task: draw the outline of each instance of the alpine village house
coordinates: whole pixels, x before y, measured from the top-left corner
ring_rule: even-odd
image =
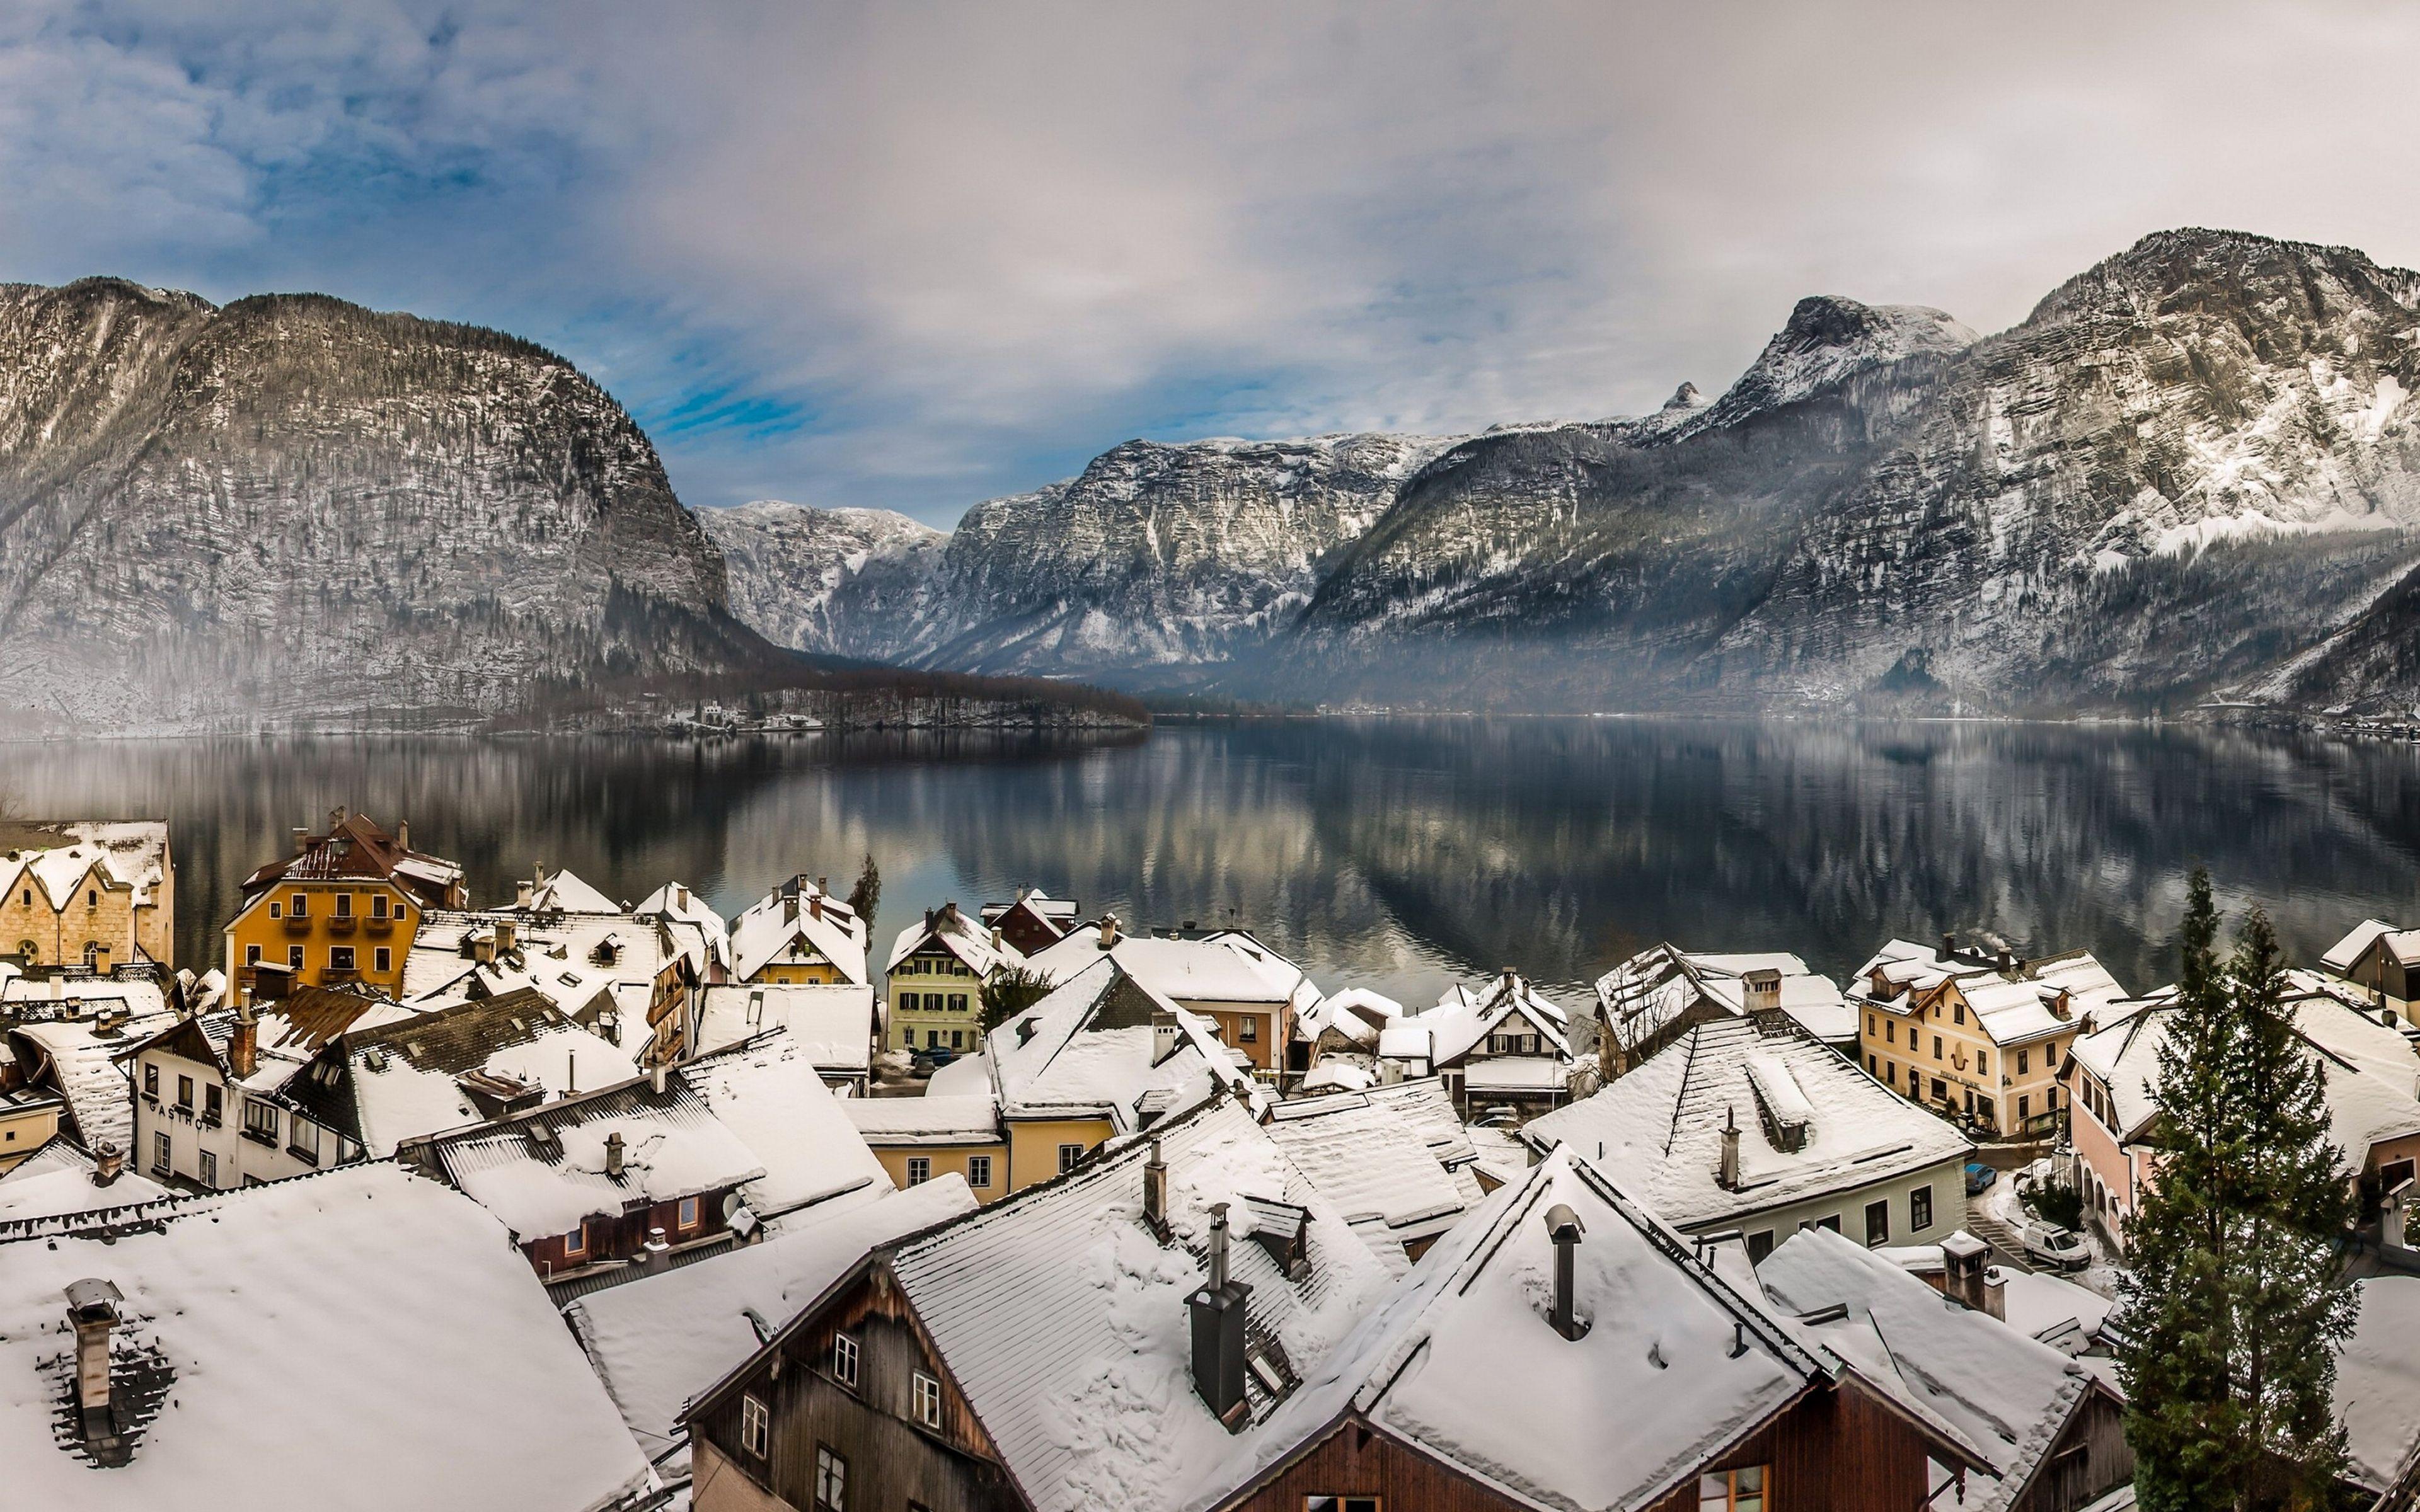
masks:
[[[275,997],[294,987],[360,984],[392,997],[402,996],[405,963],[422,916],[427,910],[467,908],[468,896],[459,864],[411,850],[408,823],[391,835],[365,816],[339,808],[331,813],[326,834],[295,830],[293,855],[256,870],[242,885],[240,910],[225,928],[226,980],[262,999]]]

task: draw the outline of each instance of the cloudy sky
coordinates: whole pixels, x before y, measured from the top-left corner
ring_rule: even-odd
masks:
[[[53,283],[103,271],[226,298],[300,288],[516,331],[565,352],[620,396],[654,435],[687,501],[714,506],[761,497],[892,506],[946,526],[973,501],[1063,477],[1117,440],[1384,427],[1425,431],[1652,409],[1683,378],[1718,390],[1807,292],[1937,305],[1985,331],[2013,323],[2057,281],[2158,227],[2206,224],[2363,247],[2383,262],[2420,265],[2420,210],[2406,150],[2420,7],[2319,4],[504,4],[256,0],[203,21],[181,0],[17,0],[0,8],[0,279]]]

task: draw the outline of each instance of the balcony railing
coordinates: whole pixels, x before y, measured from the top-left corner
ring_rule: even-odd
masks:
[[[312,920],[308,915],[290,914],[283,921],[286,933],[290,935],[306,935],[311,932]]]
[[[350,935],[356,932],[357,919],[353,916],[342,914],[329,916],[327,922],[327,932],[333,935]]]

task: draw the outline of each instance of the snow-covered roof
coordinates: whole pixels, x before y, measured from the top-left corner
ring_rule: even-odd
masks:
[[[891,1272],[1031,1506],[1119,1512],[1177,1506],[1185,1488],[1216,1473],[1257,1430],[1231,1436],[1198,1396],[1191,1382],[1188,1295],[1202,1285],[1211,1205],[1229,1205],[1232,1275],[1250,1287],[1247,1327],[1256,1368],[1284,1387],[1313,1372],[1386,1284],[1385,1272],[1335,1208],[1243,1107],[1223,1100],[1163,1128],[1156,1140],[1167,1167],[1169,1241],[1160,1240],[1142,1220],[1144,1142],[901,1245],[888,1257]],[[1308,1267],[1296,1281],[1249,1235],[1254,1199],[1285,1204],[1307,1213]],[[1276,1401],[1257,1378],[1249,1384],[1251,1419],[1265,1420]]]
[[[2420,1057],[2399,1029],[2381,1022],[2372,1011],[2347,1001],[2341,985],[2299,969],[2288,973],[2284,1003],[2303,1041],[2323,1063],[2333,1140],[2349,1170],[2359,1171],[2375,1144],[2420,1132]],[[2157,1113],[2153,1093],[2159,1075],[2159,1055],[2176,1011],[2171,987],[2133,1005],[2118,1023],[2079,1038],[2072,1046],[2073,1060],[2107,1087],[2123,1138],[2138,1138]]]
[[[54,1087],[66,1101],[78,1139],[89,1149],[105,1140],[132,1154],[133,1109],[129,1073],[116,1057],[177,1021],[158,984],[147,980],[118,978],[39,979],[19,976],[0,984],[0,1009],[25,1018],[10,1034],[10,1049],[27,1080]],[[112,1015],[109,1028],[101,1027],[102,1013]]]
[[[171,1196],[171,1191],[136,1171],[131,1158],[108,1185],[100,1184],[93,1156],[63,1137],[54,1136],[0,1177],[0,1224],[143,1205]]]
[[[541,977],[558,964],[603,977],[616,984],[650,984],[683,947],[659,920],[618,914],[522,915],[511,910],[483,912],[430,909],[424,914],[406,962],[400,996],[408,1000],[432,998],[448,992],[459,995],[461,981],[473,973],[481,942],[496,942],[499,923],[509,928],[513,947],[493,951],[494,965],[504,972],[523,971]]]
[[[1221,931],[1202,935],[1162,936],[1118,933],[1109,950],[1100,949],[1098,929],[1080,929],[1032,957],[1032,967],[1057,981],[1067,980],[1105,955],[1159,995],[1180,1004],[1292,1006],[1300,1011],[1321,995],[1302,969],[1244,931]]]
[[[2002,1270],[2004,1319],[2010,1327],[2071,1354],[2077,1353],[2099,1333],[2113,1305],[2111,1300],[2074,1282],[2055,1274]]]
[[[2374,943],[2386,936],[2388,952],[2399,964],[2409,965],[2420,961],[2420,930],[2407,930],[2384,920],[2372,918],[2364,920],[2322,955],[2321,966],[2340,977],[2351,972]]]
[[[1001,1139],[997,1103],[990,1095],[937,1095],[929,1093],[920,1097],[872,1097],[841,1099],[840,1108],[870,1146],[956,1145]]]
[[[1633,1049],[1646,1045],[1696,1004],[1712,1003],[1735,1015],[1748,1011],[1746,977],[1752,973],[1769,973],[1777,978],[1777,1008],[1791,1014],[1818,1038],[1833,1043],[1856,1038],[1856,1011],[1848,1006],[1837,983],[1811,971],[1802,958],[1788,952],[1696,952],[1664,942],[1634,955],[1599,979],[1595,985],[1601,1022],[1621,1045]]]
[[[2413,1337],[2420,1336],[2420,1276],[2388,1273],[2357,1281],[2358,1309],[2353,1332],[2338,1349],[2334,1399],[2336,1414],[2347,1432],[2349,1478],[2368,1490],[2381,1493],[2391,1485],[2420,1440],[2420,1356],[2411,1348]]]
[[[714,951],[715,960],[727,968],[731,963],[730,933],[727,923],[708,906],[685,884],[674,882],[663,885],[629,911],[636,917],[675,919],[697,927],[705,934]]]
[[[1517,1068],[1487,1069],[1491,1087],[1521,1091],[1562,1085],[1572,1066],[1566,1011],[1538,993],[1528,980],[1508,970],[1476,989],[1458,983],[1449,988],[1435,1007],[1387,1025],[1380,1032],[1377,1050],[1382,1058],[1417,1063],[1423,1073],[1454,1066],[1516,1016],[1539,1036],[1546,1054],[1544,1064],[1526,1070]],[[1482,1070],[1475,1065],[1468,1074],[1480,1076]]]
[[[593,1215],[618,1216],[632,1204],[665,1202],[733,1189],[767,1174],[760,1158],[716,1118],[704,1099],[684,1083],[671,1082],[661,1095],[643,1081],[544,1105],[537,1109],[435,1139],[429,1149],[450,1181],[503,1222],[519,1243],[570,1232]],[[609,1140],[618,1134],[624,1154],[620,1176],[609,1174]]]
[[[528,903],[515,902],[511,911],[526,913],[566,912],[622,916],[627,912],[624,905],[567,870],[550,873],[540,866],[531,880],[531,891]]]
[[[788,1214],[854,1194],[891,1190],[891,1180],[844,1109],[857,1099],[837,1099],[822,1081],[817,1049],[779,1028],[750,1041],[686,1062],[676,1075],[698,1091],[714,1116],[756,1155],[766,1173],[743,1185],[742,1197],[759,1219],[779,1226]]]
[[[1207,1100],[1223,1089],[1239,1089],[1257,1099],[1258,1090],[1206,1020],[1177,1006],[1125,972],[1114,959],[1096,960],[986,1037],[985,1055],[1000,1104],[1007,1119],[1104,1118],[1121,1134]]]
[[[715,985],[703,990],[698,1049],[706,1053],[775,1028],[785,1030],[794,1041],[808,1047],[817,1065],[829,1072],[864,1074],[870,1066],[877,1004],[874,988],[859,983],[802,985]]]
[[[1312,1041],[1330,1029],[1363,1050],[1375,1050],[1382,1028],[1404,1016],[1404,1009],[1401,1003],[1367,988],[1354,987],[1332,994],[1303,1009],[1296,1019],[1295,1038]]]
[[[1497,1194],[1434,1248],[1257,1436],[1240,1443],[1185,1498],[1191,1508],[1218,1504],[1352,1410],[1392,1437],[1530,1507],[1562,1509],[1651,1506],[1691,1479],[1698,1468],[1829,1380],[1826,1362],[1798,1345],[1761,1305],[1695,1260],[1686,1242],[1566,1150],[1558,1150]],[[1583,1232],[1574,1256],[1575,1315],[1589,1325],[1579,1339],[1564,1339],[1550,1322],[1556,1257],[1545,1216],[1557,1206],[1570,1207]]]
[[[1862,1379],[1955,1443],[1993,1473],[1996,1484],[1982,1497],[1971,1484],[1965,1506],[1979,1512],[2009,1506],[2025,1488],[2077,1407],[2094,1388],[2092,1376],[2068,1356],[1996,1319],[1953,1301],[1892,1261],[1835,1232],[1816,1227],[1794,1234],[1754,1269],[1768,1304],[1788,1317],[1800,1338],[1849,1364]]]
[[[1467,1205],[1466,1196],[1429,1147],[1425,1131],[1403,1107],[1357,1091],[1281,1103],[1271,1107],[1268,1130],[1304,1173],[1350,1221],[1378,1214],[1397,1242],[1415,1242],[1443,1233],[1461,1218]]]
[[[2088,1015],[2104,1022],[2127,994],[2090,952],[2080,950],[2025,961],[2010,958],[2011,969],[2004,973],[1994,960],[1965,954],[1946,954],[1936,947],[1896,938],[1886,944],[1856,975],[1851,1010],[1860,1003],[1897,1005],[1907,993],[1927,994],[1952,980],[1981,1028],[1998,1046],[2009,1047],[2076,1029]],[[1878,994],[1874,986],[1877,976],[1888,986]]]
[[[979,978],[988,978],[993,971],[1026,964],[1026,958],[1013,947],[993,938],[995,931],[964,913],[953,901],[901,930],[886,961],[885,971],[894,971],[909,956],[929,946],[946,950]]]
[[[1951,1124],[1894,1093],[1782,1014],[1703,1023],[1592,1096],[1530,1121],[1523,1134],[1537,1147],[1566,1143],[1670,1223],[1692,1228],[1837,1193],[1848,1193],[1947,1162],[1962,1161],[1973,1147]],[[1784,1149],[1761,1109],[1748,1069],[1752,1055],[1785,1071],[1813,1113],[1798,1149]],[[1735,1117],[1741,1129],[1738,1187],[1728,1190],[1718,1182],[1725,1119]]]
[[[825,960],[849,982],[868,983],[864,926],[847,907],[801,881],[797,891],[778,888],[742,913],[734,922],[730,933],[733,975],[744,980],[782,959],[806,959],[811,954]]]
[[[136,906],[148,905],[165,875],[169,826],[163,822],[0,822],[0,895],[28,885],[38,887],[54,912],[64,909],[87,874],[98,866],[105,887],[132,890]]]
[[[977,1205],[962,1176],[953,1174],[860,1204],[814,1209],[765,1241],[579,1298],[565,1309],[566,1317],[633,1436],[670,1477],[688,1467],[689,1446],[675,1422],[688,1401],[756,1350],[768,1330],[810,1304],[875,1247],[973,1211]]]
[[[646,1461],[561,1319],[490,1216],[441,1184],[380,1162],[181,1202],[166,1218],[105,1237],[61,1232],[0,1246],[0,1478],[12,1504],[95,1512],[152,1512],[161,1506],[242,1507],[261,1512],[421,1512],[435,1506],[510,1506],[538,1512],[589,1512],[654,1487]],[[136,1399],[157,1390],[128,1465],[98,1469],[61,1426],[74,1349],[66,1322],[66,1288],[92,1277],[124,1293],[114,1372]],[[362,1403],[365,1383],[376,1383],[375,1404],[312,1412],[311,1405]]]

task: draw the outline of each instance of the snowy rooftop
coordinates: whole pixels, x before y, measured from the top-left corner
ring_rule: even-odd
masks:
[[[1355,987],[1337,992],[1302,1010],[1297,1019],[1296,1037],[1313,1041],[1331,1028],[1345,1040],[1365,1050],[1375,1050],[1382,1027],[1404,1015],[1403,1004],[1369,989]]]
[[[510,929],[513,948],[494,951],[497,966],[539,975],[560,963],[620,983],[650,983],[683,946],[659,921],[616,914],[520,915],[510,910],[489,912],[431,910],[425,914],[406,960],[401,995],[407,999],[429,997],[458,982],[474,967],[479,942],[496,942],[499,922]]]
[[[1222,1101],[1168,1125],[1157,1138],[1168,1171],[1170,1242],[1161,1242],[1142,1221],[1144,1143],[900,1246],[889,1263],[947,1367],[967,1395],[1029,1504],[1081,1512],[1123,1512],[1175,1505],[1183,1489],[1235,1458],[1239,1443],[1212,1415],[1190,1382],[1188,1295],[1202,1284],[1211,1204],[1230,1204],[1233,1275],[1250,1286],[1248,1335],[1256,1370],[1280,1381],[1314,1370],[1387,1282],[1375,1257],[1276,1143],[1238,1104]],[[1249,1233],[1249,1199],[1272,1199],[1308,1211],[1308,1269],[1295,1282]],[[1274,1402],[1257,1380],[1250,1387],[1251,1417],[1265,1420]]]
[[[962,1177],[954,1174],[874,1200],[814,1211],[768,1240],[582,1297],[564,1311],[600,1380],[642,1447],[672,1475],[686,1470],[689,1451],[675,1422],[688,1401],[757,1350],[768,1331],[808,1305],[876,1246],[973,1211],[977,1206]]]
[[[781,887],[747,909],[734,921],[730,932],[733,976],[745,980],[776,961],[810,951],[830,963],[847,981],[868,982],[864,929],[854,914],[810,885],[801,885],[796,893]]]
[[[1794,1330],[1810,1345],[1841,1359],[1895,1402],[1962,1447],[1996,1478],[1993,1493],[1978,1498],[1971,1486],[1965,1505],[1983,1510],[2008,1506],[2027,1485],[2071,1415],[2095,1385],[2092,1377],[2065,1354],[1999,1320],[1952,1301],[1885,1257],[1818,1227],[1795,1234],[1757,1266],[1754,1274],[1771,1306],[1794,1319]]]
[[[986,1037],[985,1056],[1003,1114],[1010,1118],[1108,1118],[1121,1134],[1140,1127],[1150,1113],[1171,1113],[1203,1102],[1224,1088],[1251,1090],[1250,1078],[1235,1065],[1231,1050],[1216,1038],[1208,1022],[1153,992],[1112,960],[1098,959]]]
[[[1300,968],[1245,932],[1224,931],[1202,936],[1170,937],[1119,933],[1109,950],[1100,949],[1098,929],[1078,929],[1033,957],[1032,967],[1056,980],[1065,980],[1106,955],[1162,996],[1183,1004],[1291,1005],[1302,1010],[1320,996]]]
[[[0,1248],[0,1467],[11,1504],[104,1512],[176,1505],[303,1512],[422,1512],[430,1507],[510,1506],[538,1512],[588,1512],[652,1484],[645,1461],[569,1334],[493,1219],[442,1185],[381,1162],[180,1203],[165,1223],[109,1238],[34,1238]],[[108,1281],[124,1293],[115,1371],[130,1392],[164,1389],[125,1467],[100,1470],[60,1439],[73,1341],[66,1326],[65,1288],[85,1277]],[[357,1411],[311,1411],[314,1406],[362,1402],[365,1383],[377,1383],[376,1403]]]
[[[886,961],[886,971],[895,970],[908,957],[929,945],[938,946],[954,957],[979,977],[987,977],[994,969],[1023,964],[1026,959],[1011,946],[993,942],[994,930],[960,910],[953,902],[901,929]]]
[[[2420,931],[2403,929],[2387,921],[2374,918],[2365,919],[2321,956],[2321,966],[2339,976],[2350,972],[2371,945],[2382,936],[2387,937],[2387,951],[2400,965],[2410,965],[2420,962]]]
[[[848,1098],[841,1101],[841,1110],[871,1146],[900,1146],[923,1144],[958,1144],[1001,1138],[997,1104],[990,1095],[928,1094],[919,1097]]]
[[[639,918],[659,917],[694,925],[705,933],[718,962],[727,967],[730,964],[730,928],[721,917],[704,903],[685,883],[666,883],[639,903],[630,912]]]
[[[2350,1478],[2372,1492],[2386,1490],[2420,1439],[2420,1360],[2411,1344],[2420,1334],[2420,1276],[2386,1273],[2358,1282],[2359,1309],[2353,1333],[2339,1350],[2335,1395],[2337,1413],[2347,1431]]]
[[[168,845],[168,825],[163,822],[0,822],[0,895],[29,885],[39,888],[54,912],[64,908],[87,874],[98,865],[105,884],[133,890],[137,905],[147,904],[164,876]]]
[[[777,1028],[751,1041],[687,1062],[678,1069],[677,1077],[696,1089],[715,1117],[759,1158],[766,1173],[742,1187],[742,1196],[758,1219],[778,1227],[787,1214],[853,1194],[890,1190],[892,1181],[844,1109],[859,1100],[836,1098],[821,1080],[815,1048]]]
[[[1898,1004],[1907,992],[1931,993],[1952,980],[1982,1028],[1997,1045],[2008,1047],[2078,1028],[2088,1015],[2103,1023],[2126,995],[2121,986],[2090,952],[2080,950],[2023,962],[2010,958],[2011,970],[2004,973],[1993,959],[1967,953],[1946,954],[1936,947],[1894,938],[1859,971],[1855,983],[1857,999]]]
[[[106,1139],[132,1155],[133,1107],[129,1073],[116,1057],[176,1022],[158,984],[147,980],[113,978],[36,980],[18,976],[0,985],[0,1007],[29,1018],[10,1033],[10,1048],[28,1081],[54,1086],[64,1097],[79,1140],[90,1149]],[[102,1012],[113,1015],[110,1028],[100,1026]]]
[[[808,1047],[817,1065],[833,1073],[864,1073],[870,1066],[876,1009],[875,990],[868,984],[845,983],[813,985],[719,985],[704,988],[698,1048],[707,1052],[773,1028],[784,1029],[794,1041]]]
[[[108,1185],[99,1184],[94,1157],[63,1137],[55,1136],[0,1177],[0,1224],[141,1205],[171,1196],[169,1190],[139,1173],[130,1161]]]
[[[1833,1042],[1855,1038],[1857,1018],[1832,980],[1812,973],[1803,959],[1788,952],[1693,952],[1665,942],[1637,954],[1599,979],[1595,986],[1602,1020],[1620,1043],[1634,1048],[1648,1042],[1698,1003],[1713,1003],[1734,1014],[1748,1012],[1745,977],[1751,972],[1778,975],[1778,1005],[1818,1038]]]
[[[624,905],[567,870],[549,874],[541,867],[535,873],[530,902],[525,905],[515,903],[516,910],[530,912],[568,912],[620,916],[626,912]]]
[[[1568,1015],[1562,1008],[1538,994],[1528,980],[1509,971],[1475,989],[1457,982],[1430,1010],[1396,1020],[1379,1032],[1379,1054],[1385,1058],[1423,1062],[1422,1071],[1434,1072],[1454,1065],[1498,1029],[1539,1035],[1547,1064],[1561,1062],[1559,1072],[1498,1070],[1498,1086],[1522,1088],[1559,1084],[1569,1070]],[[1527,1028],[1507,1027],[1517,1021]]]
[[[1286,1102],[1273,1106],[1268,1130],[1302,1171],[1349,1221],[1378,1214],[1397,1242],[1412,1242],[1446,1232],[1464,1214],[1466,1196],[1427,1145],[1426,1131],[1404,1108],[1360,1092]]]
[[[1695,1261],[1687,1243],[1566,1151],[1558,1151],[1497,1194],[1431,1251],[1267,1426],[1189,1489],[1187,1506],[1214,1505],[1351,1409],[1419,1451],[1533,1507],[1643,1508],[1671,1492],[1700,1465],[1828,1380],[1826,1363],[1797,1345],[1758,1304]],[[1568,1204],[1583,1229],[1574,1258],[1575,1314],[1589,1325],[1578,1340],[1563,1339],[1548,1318],[1556,1257],[1544,1215]]]
[[[1533,1145],[1567,1144],[1669,1222],[1693,1228],[1835,1193],[1849,1192],[1946,1162],[1962,1161],[1972,1146],[1950,1124],[1892,1092],[1782,1014],[1704,1023],[1593,1096],[1536,1119],[1523,1133]],[[1780,1148],[1762,1116],[1748,1068],[1752,1053],[1761,1064],[1784,1072],[1813,1113],[1798,1150]],[[1734,1191],[1718,1184],[1722,1129],[1731,1116],[1740,1126],[1740,1181]]]

